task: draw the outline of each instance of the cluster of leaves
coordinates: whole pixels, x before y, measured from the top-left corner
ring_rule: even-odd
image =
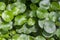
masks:
[[[0,0],[0,40],[60,40],[60,1],[56,0]]]

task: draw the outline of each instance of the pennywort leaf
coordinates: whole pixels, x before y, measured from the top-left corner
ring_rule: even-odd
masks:
[[[14,17],[13,13],[10,11],[6,10],[2,13],[2,17],[4,21],[8,22],[12,21],[12,20]]]
[[[19,15],[17,16],[16,16],[14,20],[15,20],[14,26],[15,25],[24,25],[22,24],[26,23],[27,20],[26,15]]]
[[[54,23],[51,21],[46,21],[44,25],[44,30],[48,33],[54,33],[56,31],[56,27]]]
[[[27,23],[29,24],[27,25],[31,25],[30,26],[35,24],[35,20],[33,18],[29,18]]]
[[[38,14],[36,14],[39,19],[43,19],[47,17],[48,13],[46,9],[38,8],[37,13]]]

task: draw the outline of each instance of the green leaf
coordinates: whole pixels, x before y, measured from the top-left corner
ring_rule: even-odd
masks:
[[[9,35],[13,36],[14,34],[15,36],[16,32],[17,31],[13,30],[9,32]]]
[[[49,16],[49,20],[54,21],[52,22],[56,22],[58,14],[57,16],[56,12],[50,12]]]
[[[60,1],[58,0],[0,0],[0,40],[60,40]]]
[[[12,21],[12,20],[14,17],[11,11],[6,10],[2,13],[2,17],[4,21],[8,22]]]
[[[44,30],[48,33],[54,33],[56,31],[56,27],[54,23],[51,21],[47,21],[49,20],[45,21],[44,26]]]
[[[32,28],[27,28],[26,25],[23,25],[23,27],[19,29],[16,29],[16,32],[19,33],[23,33],[28,34],[34,32],[36,32],[36,30],[35,26],[31,27]]]
[[[31,26],[35,24],[35,20],[33,18],[29,18],[27,22],[29,26],[30,25]]]
[[[33,37],[29,36],[30,35],[21,34],[21,35],[16,38],[17,39],[13,38],[12,40],[33,40]]]
[[[1,34],[1,37],[8,38],[10,38],[9,34],[7,33],[5,34]]]
[[[27,25],[23,25],[23,27],[19,29],[17,29],[15,30],[19,33],[23,33],[27,34],[31,33],[31,29],[30,31],[26,26]]]
[[[45,31],[43,31],[42,34],[45,38],[49,38],[53,36],[55,34],[50,34]]]
[[[11,30],[12,28],[12,22],[8,23],[1,23],[0,25],[0,29],[4,30],[5,31]]]
[[[33,33],[37,32],[37,28],[36,30],[35,26],[33,26],[30,28],[28,29],[32,32],[30,33],[34,32]]]
[[[41,1],[40,1],[39,5],[40,7],[45,9],[49,9],[50,3],[50,1],[48,0],[43,0]]]
[[[48,13],[46,9],[38,8],[37,13],[38,14],[36,14],[39,19],[43,19],[47,17],[48,15]]]
[[[28,40],[34,40],[34,37],[30,36],[28,36]]]
[[[6,8],[7,10],[11,11],[13,7],[13,5],[12,4],[8,4]]]
[[[13,15],[16,15],[14,16],[18,15],[20,10],[18,9],[20,8],[14,7],[12,10]]]
[[[42,36],[38,36],[34,39],[37,40],[47,40]]]
[[[12,40],[18,40],[18,39],[20,35],[18,34],[14,34],[16,35],[12,36]]]
[[[36,12],[34,11],[30,11],[29,16],[30,17],[36,17]]]
[[[15,5],[9,4],[8,4],[6,9],[10,11],[12,11],[13,15],[15,16],[19,14],[20,10],[19,8],[14,6]]]
[[[4,2],[0,2],[0,10],[5,10],[6,6]]]
[[[33,38],[28,36],[29,35],[21,34],[20,36],[20,40],[33,40]]]
[[[14,25],[24,25],[22,24],[26,23],[27,20],[26,15],[19,15],[15,17],[14,21],[15,21]]]
[[[30,8],[33,10],[36,10],[38,7],[34,4],[30,4]]]
[[[50,10],[60,10],[59,5],[57,2],[52,2],[50,5]]]
[[[44,28],[44,20],[38,20],[38,23],[40,28]]]
[[[13,5],[19,9],[20,9],[19,13],[21,13],[25,12],[26,8],[26,5],[23,3],[19,2],[15,2]]]
[[[57,30],[55,34],[58,35],[56,36],[60,38],[60,28],[58,29]]]

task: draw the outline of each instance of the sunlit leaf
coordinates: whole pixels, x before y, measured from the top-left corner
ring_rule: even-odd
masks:
[[[15,21],[14,25],[23,25],[26,21],[27,19],[25,15],[19,15],[15,17]]]
[[[56,31],[56,27],[55,24],[51,21],[46,21],[44,24],[44,30],[48,33],[54,33]]]
[[[40,7],[45,9],[49,9],[50,3],[50,1],[48,0],[43,0],[41,1],[40,1],[39,5]]]
[[[12,12],[7,10],[2,13],[2,17],[4,21],[8,22],[12,21],[12,20],[14,17]]]
[[[0,2],[0,10],[5,10],[6,6],[4,2]]]

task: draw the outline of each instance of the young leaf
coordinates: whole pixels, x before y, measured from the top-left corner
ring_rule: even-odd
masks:
[[[26,23],[27,20],[26,15],[19,15],[17,16],[16,16],[14,20],[15,20],[14,26],[15,25],[24,25],[22,24]]]
[[[30,11],[29,16],[30,17],[36,17],[36,12],[34,11]]]
[[[34,4],[30,4],[30,8],[33,10],[37,10],[38,7]]]
[[[27,22],[29,26],[30,25],[31,26],[35,24],[35,20],[33,18],[29,18]]]
[[[2,16],[3,20],[7,22],[11,22],[14,17],[13,13],[11,11],[5,10],[2,14]]]

